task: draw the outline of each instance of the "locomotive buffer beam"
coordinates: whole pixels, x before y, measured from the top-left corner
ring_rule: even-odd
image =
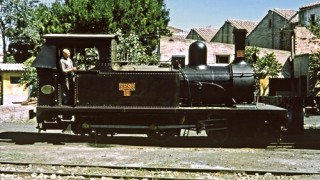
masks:
[[[44,130],[44,131],[48,129],[52,129],[50,130],[56,129],[58,130],[62,129],[64,131],[70,124],[70,122],[66,122],[62,121],[58,123],[55,122],[49,123],[48,122],[44,123],[38,123],[37,127],[36,127],[39,131]]]

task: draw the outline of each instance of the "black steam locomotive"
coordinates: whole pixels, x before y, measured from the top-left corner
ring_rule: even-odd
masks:
[[[44,36],[46,42],[33,64],[37,68],[38,80],[38,104],[35,112],[29,113],[36,115],[39,130],[58,129],[65,130],[69,125],[75,134],[98,134],[102,135],[126,133],[146,134],[153,140],[160,142],[165,142],[176,136],[180,136],[181,130],[193,130],[198,133],[205,131],[212,142],[220,144],[225,143],[230,137],[252,137],[259,142],[269,142],[280,136],[282,126],[285,126],[287,119],[287,113],[285,109],[254,102],[254,87],[255,83],[253,69],[244,59],[245,41],[246,30],[236,30],[235,35],[235,60],[230,65],[207,65],[207,50],[205,44],[199,41],[192,43],[189,50],[189,64],[185,65],[184,56],[173,56],[170,68],[150,68],[127,70],[114,70],[113,65],[117,63],[116,56],[117,37],[113,35],[48,34]],[[99,55],[99,62],[89,70],[80,70],[75,72],[74,81],[71,85],[72,93],[71,103],[67,105],[62,104],[61,71],[59,67],[59,61],[62,49],[69,48],[74,54],[78,48],[97,48]]]

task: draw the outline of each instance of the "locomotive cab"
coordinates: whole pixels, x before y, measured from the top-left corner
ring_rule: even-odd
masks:
[[[143,71],[134,74],[130,71],[126,71],[118,72],[112,69],[112,64],[115,60],[116,54],[117,37],[114,35],[70,35],[52,34],[43,36],[47,41],[33,64],[37,69],[39,82],[39,106],[57,106],[64,105],[62,99],[62,74],[59,65],[59,61],[62,55],[62,49],[69,49],[71,52],[71,58],[75,66],[81,64],[73,57],[78,53],[83,53],[86,48],[95,48],[98,54],[98,61],[84,69],[75,71],[74,81],[70,85],[70,89],[71,103],[69,105],[73,107],[78,106],[133,106],[161,106],[174,107],[178,106],[178,94],[176,89],[179,87],[178,75],[176,71],[151,72],[147,71]],[[162,85],[168,84],[169,88]]]
[[[78,53],[83,53],[86,48],[94,48],[98,50],[99,56],[99,62],[96,63],[94,67],[100,71],[107,69],[105,64],[109,62],[113,54],[109,47],[110,45],[116,46],[115,40],[117,36],[111,35],[68,35],[54,34],[44,35],[46,41],[40,52],[36,58],[32,66],[37,68],[38,80],[39,86],[38,101],[38,105],[43,106],[49,106],[62,105],[62,72],[59,65],[59,61],[62,56],[62,50],[66,49],[70,50],[74,66],[77,66],[78,62],[74,59],[72,57]],[[75,84],[71,83],[70,88],[72,98],[72,102],[68,105],[74,106],[76,102],[75,95]],[[94,68],[87,70],[80,70],[76,72],[80,74],[84,72],[89,73],[96,73]]]

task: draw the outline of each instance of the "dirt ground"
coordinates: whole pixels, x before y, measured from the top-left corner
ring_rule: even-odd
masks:
[[[318,173],[317,175],[305,176],[305,179],[320,179],[320,134],[317,128],[320,123],[320,116],[311,116],[305,119],[306,134],[303,136],[291,136],[286,139],[287,143],[280,146],[270,146],[266,148],[234,147],[221,148],[217,147],[211,147],[207,140],[204,136],[198,136],[186,138],[177,138],[171,143],[165,146],[161,146],[149,142],[145,136],[120,136],[100,138],[93,138],[76,136],[68,131],[64,132],[54,131],[43,132],[39,134],[35,128],[36,125],[35,120],[22,120],[7,121],[0,123],[0,161],[15,161],[41,163],[45,162],[50,163],[79,164],[104,165],[119,165],[145,167],[170,167],[193,168],[235,169],[248,170],[257,170],[273,172],[273,171],[304,172]],[[295,141],[295,138],[301,138],[302,141]],[[310,143],[302,144],[303,141],[307,141]]]

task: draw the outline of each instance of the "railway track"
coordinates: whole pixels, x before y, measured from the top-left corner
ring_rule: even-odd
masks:
[[[33,163],[21,162],[0,161],[0,174],[25,175],[33,177],[39,176],[56,177],[58,176],[68,178],[72,177],[95,178],[103,178],[103,177],[115,179],[196,179],[206,179],[218,176],[257,176],[261,175],[263,176],[267,174],[274,176],[320,176],[320,172],[308,172],[286,171],[273,171],[255,170],[233,169],[209,168],[187,168],[165,167],[148,167],[126,166],[110,166],[88,165],[66,164]]]

